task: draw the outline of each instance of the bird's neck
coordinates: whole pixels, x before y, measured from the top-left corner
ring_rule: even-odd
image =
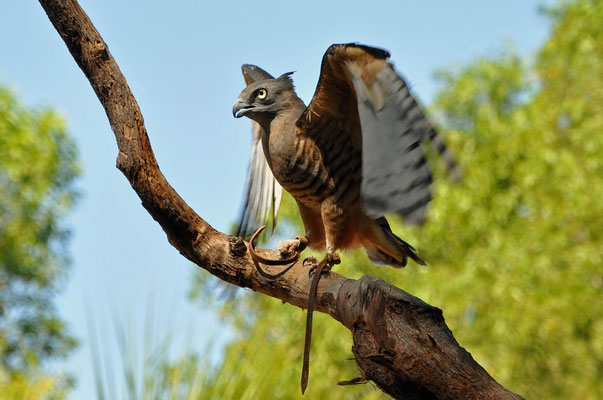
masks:
[[[284,132],[295,131],[296,122],[303,112],[304,110],[303,108],[299,109],[294,108],[290,108],[280,113],[271,121],[269,130],[272,132],[278,131],[279,132]]]
[[[270,122],[265,125],[260,124],[264,129],[262,137],[262,143],[265,155],[269,165],[274,172],[274,165],[288,162],[288,157],[290,154],[290,148],[295,147],[295,141],[298,140],[296,133],[296,123],[299,118],[305,109],[304,103],[300,100],[283,108]]]
[[[263,128],[267,137],[266,140],[269,137],[271,132],[280,132],[285,133],[290,131],[294,132],[296,123],[306,107],[302,100],[295,95],[285,101],[284,101],[282,109],[278,113],[267,118],[262,118],[257,121]]]

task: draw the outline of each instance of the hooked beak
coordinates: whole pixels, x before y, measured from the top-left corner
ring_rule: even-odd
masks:
[[[254,107],[253,105],[249,105],[244,102],[240,99],[239,98],[235,104],[234,103],[233,110],[233,117],[238,118],[242,117]]]

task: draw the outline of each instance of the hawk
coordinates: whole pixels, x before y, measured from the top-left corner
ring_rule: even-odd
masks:
[[[453,165],[443,143],[411,94],[408,86],[389,61],[390,54],[386,50],[355,44],[336,44],[329,47],[322,60],[320,76],[314,96],[308,106],[296,95],[290,72],[275,78],[257,66],[244,64],[242,70],[247,87],[242,91],[233,108],[233,116],[238,118],[246,116],[253,120],[253,140],[244,206],[237,234],[245,236],[271,218],[275,226],[283,187],[295,199],[305,228],[305,236],[279,243],[278,249],[283,255],[301,251],[306,245],[318,250],[326,249],[330,264],[337,260],[336,251],[363,247],[373,262],[403,268],[409,258],[420,264],[425,264],[413,247],[393,233],[384,215],[391,212],[401,215],[406,223],[423,223],[427,204],[431,200],[430,187],[432,175],[420,143],[431,140],[449,165]]]

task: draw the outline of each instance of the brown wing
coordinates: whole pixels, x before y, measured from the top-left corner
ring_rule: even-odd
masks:
[[[377,218],[389,212],[400,213],[408,223],[422,223],[426,207],[431,198],[429,187],[432,180],[430,169],[425,159],[420,142],[434,135],[434,131],[410,93],[407,85],[388,61],[389,53],[383,50],[355,44],[331,45],[324,55],[317,89],[310,104],[297,122],[298,133],[310,136],[326,151],[338,151],[342,149],[355,157],[361,156],[361,194],[366,213]],[[338,146],[324,145],[320,143],[338,143]],[[352,164],[358,160],[347,160]]]
[[[244,205],[239,220],[236,236],[248,237],[260,226],[266,224],[271,216],[273,232],[276,225],[278,212],[282,194],[282,188],[275,179],[265,157],[261,142],[261,138],[263,131],[262,127],[256,122],[252,120],[252,130],[253,134],[249,169],[244,198]],[[241,67],[247,85],[259,80],[274,79],[271,75],[257,66],[246,64]]]

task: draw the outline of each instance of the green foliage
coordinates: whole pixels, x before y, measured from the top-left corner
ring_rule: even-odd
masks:
[[[420,250],[429,268],[411,265],[402,271],[372,265],[362,251],[343,255],[339,271],[353,278],[372,273],[443,309],[446,320],[458,340],[502,385],[529,398],[558,399],[603,399],[603,134],[603,2],[579,0],[549,11],[553,26],[552,34],[530,67],[511,52],[478,60],[459,70],[438,74],[443,86],[433,106],[437,114],[442,116],[446,137],[465,172],[460,184],[441,179],[437,183],[426,226],[408,228],[392,217],[393,230]],[[305,318],[303,311],[264,296],[239,295],[226,304],[240,336],[228,347],[222,364],[209,387],[222,398],[301,398],[299,384]],[[337,381],[360,376],[354,362],[346,359],[351,356],[351,337],[347,330],[327,316],[316,315],[307,398],[384,398],[383,394],[369,385],[337,388]],[[286,198],[283,208],[289,221],[298,220],[291,198]]]
[[[254,313],[254,322],[238,329],[239,336],[226,350],[223,364],[213,372],[200,398],[205,399],[245,399],[268,398],[280,399],[301,398],[300,385],[305,323],[305,312],[298,308],[283,304],[275,299],[259,295],[244,296],[245,305]],[[314,332],[312,346],[310,373],[310,382],[305,397],[331,399],[336,398],[355,399],[380,398],[384,395],[370,384],[351,388],[337,388],[336,383],[341,380],[350,379],[360,375],[354,361],[348,359],[351,355],[351,336],[349,331],[326,315],[315,313],[314,318]]]
[[[25,375],[13,372],[8,372],[0,367],[0,400],[56,400],[65,398],[66,389],[57,383],[63,380],[56,377],[37,374],[32,375],[30,374]]]
[[[67,134],[64,121],[51,109],[26,109],[21,105],[12,91],[0,85],[0,367],[8,371],[23,371],[40,366],[46,360],[65,356],[77,343],[68,333],[64,323],[56,314],[52,300],[67,272],[68,261],[64,247],[69,233],[60,222],[72,206],[76,196],[72,183],[79,173],[75,146]]]

